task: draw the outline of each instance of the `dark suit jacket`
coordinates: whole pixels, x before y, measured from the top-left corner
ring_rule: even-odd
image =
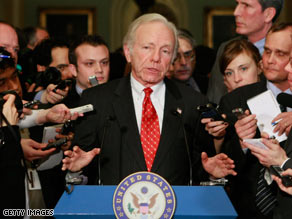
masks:
[[[130,81],[130,76],[109,82],[105,84],[90,88],[83,92],[80,105],[84,105],[90,103],[94,106],[95,112],[87,115],[77,124],[73,145],[78,145],[87,151],[102,144],[101,157],[101,179],[104,184],[111,184],[116,185],[125,177],[132,173],[139,171],[147,171],[139,134],[131,90]],[[152,171],[164,177],[170,184],[185,185],[189,182],[189,169],[188,156],[182,126],[182,119],[185,127],[193,165],[194,178],[197,182],[201,176],[206,177],[206,173],[202,170],[200,155],[201,150],[210,150],[208,147],[214,152],[214,147],[212,142],[205,131],[201,127],[199,120],[199,113],[195,110],[196,106],[207,103],[205,97],[182,84],[178,84],[165,78],[166,92],[165,97],[164,116],[160,141],[151,172]],[[174,113],[178,107],[183,110],[182,117]],[[92,171],[97,172],[97,167],[93,165]]]
[[[20,134],[17,126],[13,126],[13,128],[15,135],[12,134],[11,130],[8,129],[8,127],[2,127],[1,131],[3,134],[5,144],[0,146],[0,172],[1,176],[0,185],[0,219],[4,209],[25,209],[25,187],[24,182],[25,174],[25,170],[21,163],[21,159],[23,158],[23,154],[22,149],[20,145]]]
[[[76,80],[74,80],[68,92],[68,94],[64,99],[62,102],[63,103],[69,108],[74,108],[79,106],[80,96],[77,92],[76,89]]]
[[[274,219],[281,219],[292,218],[292,210],[291,212],[292,204],[292,196],[278,189],[277,199],[278,201],[278,206],[275,208],[274,213]],[[284,148],[288,157],[290,158],[285,164],[283,167],[284,171],[285,170],[289,168],[292,168],[292,132],[290,132],[290,133],[287,140],[285,145]]]
[[[222,151],[228,155],[235,161],[236,170],[238,174],[236,177],[230,177],[231,184],[230,187],[230,198],[240,217],[245,218],[260,218],[262,215],[258,211],[255,204],[255,197],[257,189],[257,184],[259,176],[259,171],[262,166],[254,155],[251,154],[249,150],[244,154],[239,143],[239,139],[235,131],[234,126],[231,126],[228,130],[228,134],[227,134],[223,144]],[[220,104],[220,110],[224,113],[231,115],[232,109],[240,107],[244,110],[248,109],[247,102],[248,99],[261,93],[267,90],[266,85],[266,80],[262,80],[261,82],[256,83],[242,87],[238,88],[222,97]],[[260,138],[260,133],[258,129],[255,138]],[[236,121],[235,117],[230,116],[232,123]],[[276,190],[275,185],[272,185],[272,189]]]

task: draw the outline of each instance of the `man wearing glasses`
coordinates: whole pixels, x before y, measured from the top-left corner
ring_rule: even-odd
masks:
[[[192,76],[195,66],[195,44],[196,44],[194,39],[188,31],[183,30],[179,30],[178,32],[178,36],[179,46],[177,55],[175,60],[173,64],[174,70],[174,72],[172,78],[182,82],[191,87],[195,90],[199,92],[200,92],[200,90],[196,82]]]

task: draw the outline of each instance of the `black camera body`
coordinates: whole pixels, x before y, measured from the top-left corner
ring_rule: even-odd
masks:
[[[45,88],[50,84],[57,84],[61,82],[62,81],[61,77],[62,77],[61,73],[57,68],[53,67],[48,67],[45,71],[36,73],[36,75],[34,79],[35,84],[36,82],[36,87],[41,86]]]
[[[17,91],[12,90],[8,90],[6,91],[0,92],[0,104],[2,108],[3,106],[3,104],[7,101],[3,99],[4,96],[8,94],[10,94],[15,95],[16,99],[15,97],[15,106],[20,117],[21,113],[22,115],[23,109],[23,105],[22,101],[20,97],[16,92]]]
[[[57,89],[63,90],[64,89],[68,86],[71,86],[72,82],[72,80],[66,79],[68,80],[63,80],[59,82],[55,88],[53,90],[56,94]]]
[[[225,120],[221,115],[221,114],[218,110],[217,104],[209,103],[205,105],[198,106],[197,109],[201,114],[201,118],[211,118],[215,120],[216,121],[225,121]]]

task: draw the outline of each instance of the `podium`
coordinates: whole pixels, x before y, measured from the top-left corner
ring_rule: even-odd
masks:
[[[192,218],[236,218],[237,214],[224,190],[222,186],[172,186],[176,197],[176,210],[174,216],[175,219]],[[58,219],[76,218],[81,219],[91,218],[90,219],[96,218],[100,219],[115,218],[113,207],[113,197],[116,187],[116,186],[81,186],[74,186],[74,191],[70,194],[64,193],[58,203],[54,211],[54,217]]]

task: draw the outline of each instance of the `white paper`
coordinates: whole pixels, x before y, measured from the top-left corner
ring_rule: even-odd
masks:
[[[61,161],[63,157],[63,152],[61,149],[59,152],[49,155],[45,161],[40,164],[37,168],[37,170],[45,170],[50,169],[58,165]],[[43,133],[43,137],[42,142],[44,143],[48,143],[48,140],[55,139],[55,137],[58,133],[55,131],[57,127],[58,128],[62,127],[62,125],[59,125],[55,126],[51,126],[45,127]]]
[[[279,114],[281,113],[281,111],[279,105],[274,96],[270,90],[268,90],[264,92],[248,100],[247,99],[247,104],[251,112],[251,113],[256,115],[258,129],[262,132],[265,132],[269,134],[269,136],[275,136],[276,139],[280,142],[281,142],[287,139],[287,137],[285,133],[280,136],[278,134],[273,132],[274,127],[273,127],[271,123],[274,118]]]
[[[259,139],[243,139],[243,143],[244,142],[254,145],[252,146],[255,146],[262,149],[268,149],[266,145],[262,143],[264,142],[261,141],[261,138],[257,138]]]

